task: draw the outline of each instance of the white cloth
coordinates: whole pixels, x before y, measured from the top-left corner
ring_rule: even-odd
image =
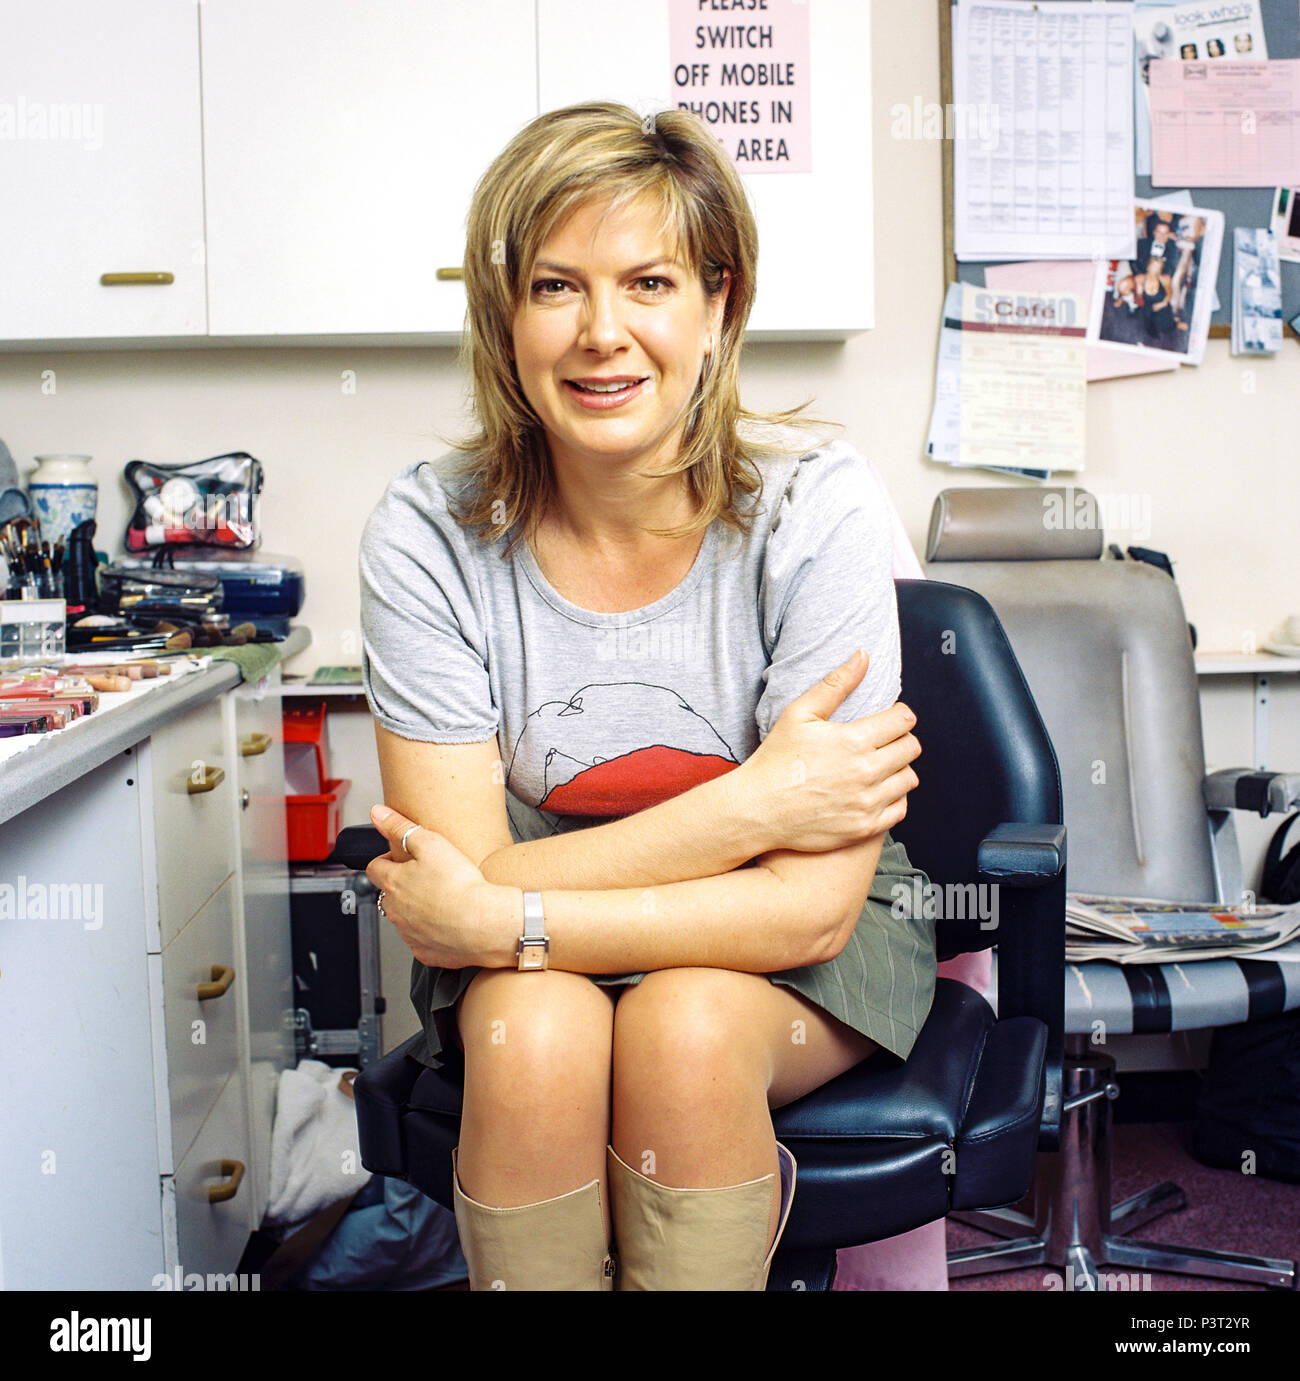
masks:
[[[361,1164],[354,1100],[338,1088],[341,1071],[315,1060],[302,1060],[296,1069],[284,1069],[280,1075],[271,1149],[271,1180],[266,1222],[275,1225],[294,1225],[361,1189],[371,1177]]]

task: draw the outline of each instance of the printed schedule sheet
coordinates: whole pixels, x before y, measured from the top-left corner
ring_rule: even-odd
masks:
[[[953,6],[953,93],[958,109],[986,114],[979,127],[993,130],[989,139],[960,139],[954,144],[955,256],[962,260],[1092,257],[1129,258],[1135,250],[1132,208],[1135,187],[1133,153],[1134,70],[1133,3],[1056,3],[1041,6],[1023,0],[990,0]]]

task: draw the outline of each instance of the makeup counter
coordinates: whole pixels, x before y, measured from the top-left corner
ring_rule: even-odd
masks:
[[[268,1201],[271,1129],[279,1072],[295,1064],[287,854],[281,663],[310,645],[309,630],[291,624],[287,637],[239,663],[199,653],[171,661],[171,673],[101,696],[96,711],[52,733],[0,740],[0,1040],[6,1054],[0,1081],[8,1131],[0,1141],[0,1280],[7,1289],[152,1289],[161,1276],[232,1272]]]

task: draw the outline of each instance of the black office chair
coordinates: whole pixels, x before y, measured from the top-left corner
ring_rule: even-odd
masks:
[[[893,832],[945,902],[937,907],[939,958],[998,945],[998,1016],[969,985],[939,978],[931,1012],[906,1063],[880,1051],[807,1096],[773,1112],[776,1135],[799,1162],[798,1185],[785,1233],[770,1272],[768,1288],[830,1289],[839,1249],[894,1236],[961,1210],[1008,1206],[1022,1200],[1032,1183],[1036,1152],[1058,1148],[1063,1024],[1065,834],[1057,759],[1014,655],[990,604],[973,591],[935,581],[896,581],[902,638],[903,698],[914,710],[923,751],[906,818]],[[354,1082],[362,1161],[371,1172],[404,1179],[446,1207],[453,1208],[451,1151],[458,1144],[464,1073],[459,1058],[433,1071],[407,1055],[423,1038],[416,1036],[364,1070]],[[358,826],[339,836],[333,860],[360,869],[389,847],[378,831]],[[975,905],[976,887],[991,888],[997,909]]]

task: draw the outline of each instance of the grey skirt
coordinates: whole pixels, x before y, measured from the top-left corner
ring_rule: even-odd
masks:
[[[826,963],[765,974],[769,981],[794,990],[898,1058],[905,1061],[930,1010],[936,979],[935,919],[913,914],[913,897],[926,894],[927,876],[910,864],[903,846],[887,834],[873,882],[853,933],[839,956]],[[417,1043],[412,1052],[421,1063],[436,1069],[463,1060],[452,1029],[456,1004],[480,968],[442,969],[412,962],[411,999],[424,1031],[424,1049]],[[645,973],[586,975],[600,987],[639,983]]]

